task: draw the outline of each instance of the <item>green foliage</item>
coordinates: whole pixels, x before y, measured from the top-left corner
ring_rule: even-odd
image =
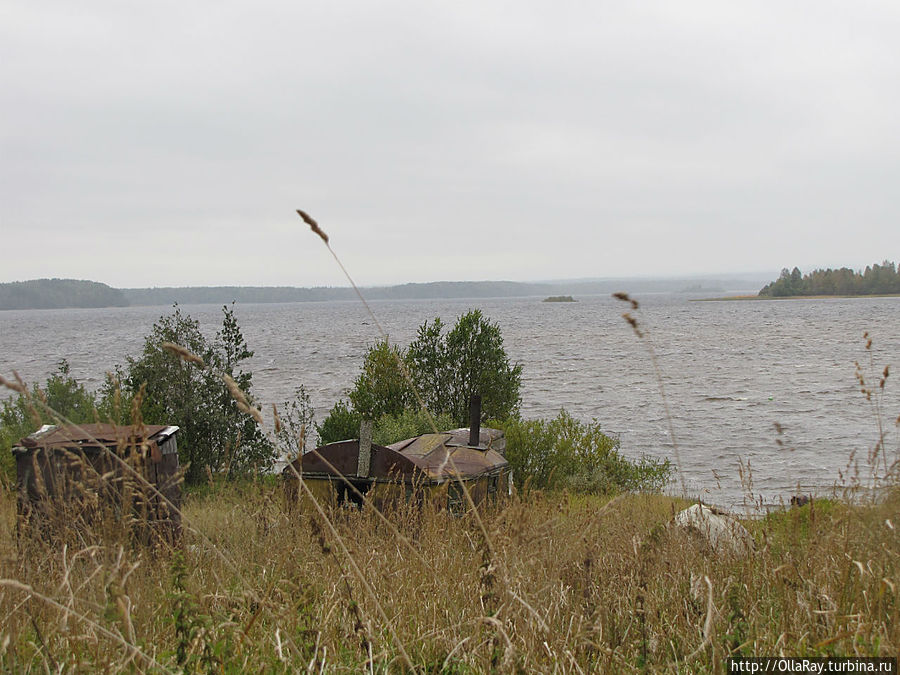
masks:
[[[223,473],[229,478],[254,470],[264,470],[272,467],[276,454],[275,446],[268,440],[252,418],[239,410],[220,374],[224,373],[233,378],[252,404],[252,373],[240,370],[240,364],[252,356],[231,309],[223,307],[223,326],[211,342],[200,331],[199,322],[184,313],[176,306],[172,314],[160,318],[146,338],[141,357],[128,359],[120,383],[128,398],[136,399],[143,422],[150,424],[172,424],[181,427],[178,441],[180,460],[187,467],[185,479],[189,484],[204,480],[207,469],[215,473]],[[187,362],[162,347],[165,342],[175,343],[204,360],[206,368]],[[107,386],[104,399],[114,395],[111,388]],[[121,416],[128,413],[121,407]]]
[[[407,409],[396,415],[385,415],[376,422],[373,432],[373,442],[382,445],[388,445],[399,441],[435,431],[442,431],[450,429],[454,426],[452,418],[446,414],[439,415],[434,418],[434,427],[426,412],[419,410]]]
[[[371,347],[366,354],[361,372],[355,382],[354,387],[348,395],[354,410],[366,418],[375,420],[387,414],[398,414],[408,407],[413,405],[415,400],[412,390],[404,374],[402,364],[405,354],[399,346],[389,344],[384,340],[380,340]]]
[[[373,442],[380,445],[385,445],[426,433],[430,433],[434,431],[427,414],[422,410],[406,409],[394,414],[385,414],[375,421],[373,432]],[[317,429],[320,444],[325,444],[343,440],[358,438],[362,415],[352,410],[345,401],[339,401],[332,409],[329,415]],[[447,430],[454,426],[453,421],[447,414],[435,416],[434,421],[438,431]]]
[[[43,387],[35,386],[30,390],[30,398],[24,394],[5,400],[0,411],[0,471],[4,480],[13,480],[15,473],[14,461],[10,451],[14,444],[24,437],[36,431],[44,424],[59,424],[61,419],[76,423],[92,423],[98,418],[96,396],[88,391],[71,376],[69,363],[64,359],[58,363],[57,372],[50,376]],[[48,408],[56,412],[55,416]]]
[[[506,457],[519,485],[526,483],[535,488],[566,488],[578,492],[609,493],[630,490],[658,491],[668,482],[671,472],[670,462],[647,458],[632,462],[619,454],[619,440],[605,435],[597,421],[586,424],[575,419],[564,410],[553,420],[512,420],[491,423],[504,429],[507,443]]]
[[[885,261],[880,265],[876,264],[866,267],[864,272],[858,273],[848,268],[817,270],[803,276],[797,266],[791,270],[783,269],[778,280],[766,285],[759,293],[760,296],[781,297],[807,295],[856,295],[895,294],[900,293],[900,271],[892,261]]]
[[[416,338],[407,350],[378,340],[367,352],[360,372],[349,395],[349,402],[339,401],[317,429],[321,444],[358,437],[362,418],[375,420],[375,441],[383,444],[433,431],[425,413],[417,410],[418,402],[407,375],[412,379],[427,409],[434,415],[439,430],[468,425],[469,419],[469,401],[472,394],[482,395],[482,418],[505,419],[517,415],[520,401],[521,365],[511,365],[505,351],[499,325],[486,319],[479,310],[472,310],[459,317],[455,326],[447,333],[440,318],[420,325]]]
[[[171,590],[168,596],[171,609],[171,620],[175,635],[175,658],[182,672],[232,672],[232,668],[227,668],[233,650],[232,637],[234,626],[232,621],[225,621],[218,625],[212,616],[202,613],[201,605],[186,588],[189,571],[182,551],[177,550],[173,553],[170,571],[171,575]]]
[[[420,327],[415,341],[410,345],[407,355],[409,369],[426,405],[435,414],[448,413],[458,426],[467,425],[469,420],[469,401],[472,394],[482,395],[482,419],[494,418],[502,420],[517,415],[520,402],[521,364],[511,365],[505,350],[499,324],[487,320],[477,308],[459,317],[456,324],[446,335],[442,334],[444,324],[437,318],[431,325],[427,322]]]
[[[283,404],[278,412],[281,427],[276,429],[275,437],[281,451],[291,458],[297,457],[306,451],[309,438],[312,434],[314,421],[314,412],[309,395],[304,386],[296,387],[294,399]]]
[[[337,441],[358,438],[362,415],[352,409],[346,401],[340,399],[333,407],[327,417],[316,428],[319,439],[319,443],[323,445]]]

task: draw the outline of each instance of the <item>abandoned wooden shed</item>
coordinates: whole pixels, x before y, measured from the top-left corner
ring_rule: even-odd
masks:
[[[160,425],[119,426],[108,424],[90,424],[77,426],[45,425],[12,448],[17,468],[17,504],[19,530],[51,527],[55,522],[77,526],[95,524],[98,517],[111,516],[132,529],[147,541],[158,539],[173,543],[181,534],[180,510],[182,495],[182,477],[179,465],[176,437],[179,427]]]
[[[461,483],[465,484],[476,507],[510,491],[511,479],[508,462],[504,457],[505,440],[502,430],[484,428],[480,429],[476,426],[414,437],[386,446],[371,443],[371,428],[362,431],[361,438],[336,442],[322,446],[299,457],[283,470],[289,500],[298,496],[297,476],[301,477],[319,503],[363,505],[358,491],[379,509],[401,502],[430,503],[456,514],[467,512],[468,506]]]

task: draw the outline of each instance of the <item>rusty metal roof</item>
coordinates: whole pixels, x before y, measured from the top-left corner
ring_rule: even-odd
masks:
[[[503,432],[495,429],[482,429],[480,439],[485,445],[477,447],[467,446],[469,429],[458,429],[449,432],[422,435],[386,446],[372,444],[370,468],[368,478],[384,479],[425,480],[440,483],[456,476],[465,479],[500,470],[509,464],[495,447],[502,447]],[[348,440],[322,446],[304,455],[300,460],[285,468],[283,474],[290,476],[294,474],[292,467],[300,469],[303,474],[323,474],[356,477],[358,464],[359,440]]]
[[[87,424],[83,425],[61,426],[44,425],[40,430],[21,440],[18,446],[13,448],[13,452],[24,452],[40,448],[42,449],[97,450],[108,447],[131,447],[147,441],[157,443],[162,442],[180,430],[178,426],[158,425],[120,426],[108,424]]]
[[[482,449],[491,449],[502,455],[505,451],[506,443],[503,430],[489,428],[480,428],[478,447]],[[391,444],[386,447],[402,451],[406,454],[428,454],[422,451],[429,442],[421,439],[437,436],[434,433],[421,436]],[[445,442],[450,445],[463,446],[468,446],[470,428],[459,428],[436,434],[442,436],[448,436]],[[429,451],[434,448],[430,446]]]

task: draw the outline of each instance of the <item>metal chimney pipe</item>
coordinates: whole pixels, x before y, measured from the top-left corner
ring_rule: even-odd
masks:
[[[473,394],[470,398],[470,423],[469,446],[475,447],[479,447],[480,443],[480,428],[481,406],[482,400],[481,396],[477,394]]]

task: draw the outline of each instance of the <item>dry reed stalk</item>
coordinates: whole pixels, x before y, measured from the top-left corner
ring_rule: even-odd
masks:
[[[27,394],[27,389],[18,377],[17,373],[15,376],[17,381],[13,382],[5,379],[1,374],[0,377],[0,385],[13,391],[22,394]]]
[[[221,376],[230,394],[235,401],[237,406],[240,411],[252,417],[259,425],[263,425],[263,419],[260,410],[251,405],[235,380],[229,374],[222,372]]]
[[[869,455],[869,461],[873,472],[872,479],[877,483],[878,478],[877,473],[879,453],[883,461],[885,479],[890,475],[890,469],[888,465],[887,450],[885,443],[886,437],[884,426],[884,412],[883,408],[884,388],[890,373],[889,365],[885,366],[879,378],[877,387],[868,385],[863,368],[857,360],[855,366],[855,375],[862,393],[872,409],[876,424],[878,434],[876,443]],[[870,373],[877,373],[872,349],[873,343],[873,338],[867,330],[863,335],[868,362],[867,366]],[[900,425],[900,415],[896,420]]]
[[[303,220],[306,223],[310,226],[311,230],[321,238],[327,246],[328,245],[329,239],[326,233],[321,229],[316,221],[304,211],[300,209],[296,209],[297,212]]]
[[[711,643],[716,612],[714,601],[713,585],[708,576],[705,575],[701,578],[707,587],[707,599],[706,616],[702,633],[703,635],[703,641],[691,654],[686,657],[685,661],[692,661]]]
[[[489,573],[482,577],[482,584],[491,577],[497,564],[491,540],[480,514],[473,500],[468,487],[462,479],[460,474],[449,452],[444,462],[449,463],[454,473],[454,477],[478,526],[481,536],[481,545],[484,551],[483,569]],[[388,336],[371,307],[361,293],[349,272],[329,243],[328,238],[321,229],[316,221],[304,211],[297,209],[299,215],[323,241],[354,290],[357,296],[364,306],[382,338],[387,341]],[[439,433],[432,415],[425,404],[405,364],[396,354],[395,359],[405,379],[409,384],[414,394],[420,409],[425,412],[429,424],[435,433]]]

